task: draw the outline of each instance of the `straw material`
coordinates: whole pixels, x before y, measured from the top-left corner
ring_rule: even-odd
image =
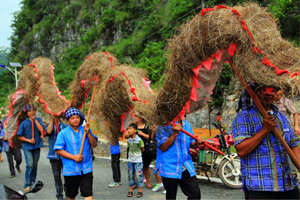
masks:
[[[79,68],[75,75],[75,77],[70,87],[71,92],[73,95],[72,103],[72,107],[76,107],[77,108],[81,107],[84,102],[84,101],[90,90],[95,83],[103,81],[103,75],[108,73],[110,69],[114,66],[118,64],[118,63],[117,59],[113,58],[112,62],[110,62],[109,57],[104,53],[100,52],[98,53],[94,53],[87,57],[83,63]],[[95,81],[94,78],[96,76],[98,77],[98,81]],[[84,84],[82,82],[83,80]]]
[[[129,66],[125,65],[114,66],[114,69],[109,71],[109,73],[104,76],[103,80],[99,85],[97,92],[95,96],[95,106],[93,110],[96,114],[98,123],[100,128],[107,137],[112,141],[117,141],[120,136],[122,136],[121,127],[121,118],[122,114],[129,113],[133,110],[143,113],[147,113],[147,116],[151,116],[155,95],[152,93],[144,86],[142,81],[143,77],[146,77],[146,73],[144,70],[137,68],[133,68]]]
[[[92,107],[91,114],[95,116],[101,131],[113,142],[117,141],[120,136],[122,136],[121,127],[126,128],[126,123],[124,127],[124,121],[125,119],[121,120],[121,116],[125,114],[129,117],[132,110],[137,110],[140,112],[147,113],[147,116],[151,116],[154,109],[153,104],[155,97],[155,95],[149,91],[143,83],[143,78],[148,76],[144,70],[126,65],[120,65],[114,57],[107,53],[94,53],[87,57],[87,58],[79,68],[71,85],[70,89],[73,95],[72,106],[79,108],[82,106],[87,96],[89,96],[90,91],[94,85],[97,85],[94,100]]]
[[[37,92],[36,87],[37,82],[37,78],[35,76],[35,72],[34,74],[33,67],[31,66],[26,66],[28,65],[24,66],[20,73],[20,78],[18,82],[18,86],[16,91],[23,89],[25,90],[24,96],[28,97],[32,97],[36,96]]]
[[[249,30],[252,34],[254,39],[254,45],[261,49],[265,57],[269,59],[274,65],[283,70],[287,70],[292,74],[295,72],[300,72],[300,49],[293,46],[287,41],[283,39],[276,25],[276,22],[270,13],[267,13],[265,9],[261,8],[255,4],[249,4],[244,7],[236,7],[236,8],[244,19]],[[300,75],[296,76],[292,78],[286,74],[279,76],[270,68],[261,63],[259,58],[256,57],[251,51],[251,49],[243,49],[243,53],[239,53],[235,58],[234,61],[239,68],[243,76],[258,82],[271,86],[277,86],[283,89],[291,95],[300,95]]]
[[[65,110],[68,106],[67,102],[60,94],[56,86],[54,81],[53,70],[53,64],[48,58],[38,57],[33,60],[28,66],[24,66],[22,71],[20,73],[20,78],[17,90],[25,89],[24,95],[29,101],[33,101],[37,95],[39,96],[39,100],[44,106],[37,106],[40,108],[44,107],[43,109],[48,113],[56,113],[58,114]]]
[[[58,115],[60,115],[62,111],[66,110],[68,107],[68,102],[62,97],[61,97],[59,92],[55,84],[54,79],[54,77],[52,80],[52,75],[53,65],[50,59],[46,58],[38,57],[40,58],[35,58],[32,62],[32,64],[36,66],[36,70],[38,75],[38,92],[40,99],[39,99],[41,103],[43,103],[47,113],[52,112],[50,113],[55,113]]]
[[[169,61],[169,67],[166,80],[158,94],[156,102],[155,121],[158,124],[164,124],[172,121],[178,114],[190,99],[191,91],[194,86],[192,82],[193,70],[206,61],[220,50],[223,50],[221,60],[217,62],[215,57],[211,64],[218,67],[214,69],[217,73],[209,73],[210,69],[201,68],[198,76],[202,75],[202,82],[199,77],[200,89],[197,89],[198,101],[190,101],[191,105],[196,103],[197,105],[191,106],[192,110],[198,109],[205,104],[217,80],[224,61],[228,60],[229,56],[227,50],[232,43],[236,43],[237,47],[233,59],[243,77],[247,80],[251,80],[271,86],[275,86],[280,87],[294,95],[300,95],[300,75],[291,78],[292,73],[300,71],[300,49],[294,47],[282,38],[274,20],[270,13],[256,4],[246,4],[244,7],[240,6],[234,7],[241,15],[234,14],[232,9],[215,9],[202,15],[199,12],[192,20],[181,27],[178,35],[171,39],[168,46],[170,50]],[[279,75],[271,68],[262,63],[263,56],[267,58],[278,68],[289,71],[290,75],[287,74]],[[253,37],[253,44],[248,33],[242,26],[243,19]],[[253,45],[262,50],[262,55],[254,54],[252,51]],[[198,95],[204,91],[206,94]]]

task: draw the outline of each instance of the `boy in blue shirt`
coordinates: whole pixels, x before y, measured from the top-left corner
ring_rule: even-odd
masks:
[[[89,199],[93,199],[93,195],[92,191],[93,185],[92,162],[92,158],[91,153],[90,146],[95,147],[97,146],[97,137],[92,134],[89,128],[89,124],[86,124],[83,128],[82,124],[85,119],[82,113],[78,109],[74,108],[69,108],[65,114],[67,120],[70,125],[64,129],[59,133],[55,144],[54,149],[61,157],[63,165],[63,174],[65,181],[64,187],[66,195],[68,199],[73,199],[77,196],[79,187],[80,187],[81,196],[83,196],[85,200]],[[87,134],[84,142],[82,155],[78,153],[80,153],[81,143],[85,130]]]
[[[40,149],[43,145],[43,141],[42,140],[43,136],[42,134],[44,130],[43,123],[42,119],[36,117],[36,111],[34,107],[29,104],[25,106],[24,111],[26,112],[27,116],[27,117],[20,125],[17,132],[17,136],[19,137],[19,140],[23,141],[22,149],[24,152],[25,159],[26,163],[25,182],[24,184],[25,192],[29,191],[32,185],[35,183],[37,175],[37,171],[38,163],[40,156]]]
[[[63,199],[63,188],[61,176],[62,162],[61,158],[60,157],[53,148],[56,141],[58,135],[60,131],[64,129],[67,125],[59,120],[59,124],[57,123],[57,119],[56,117],[55,119],[53,115],[50,115],[50,120],[49,124],[46,125],[46,132],[48,137],[49,149],[47,157],[49,160],[51,165],[52,171],[54,178],[56,191],[56,195],[57,199]]]
[[[128,154],[128,166],[129,186],[129,190],[127,196],[128,197],[132,197],[133,193],[133,186],[135,185],[134,174],[135,172],[136,174],[136,179],[138,187],[138,191],[137,196],[139,198],[143,196],[142,190],[143,188],[143,167],[142,152],[144,152],[144,143],[142,139],[137,135],[137,126],[135,123],[131,123],[133,124],[130,124],[127,130],[127,135],[128,133],[129,137],[127,144],[129,149]]]

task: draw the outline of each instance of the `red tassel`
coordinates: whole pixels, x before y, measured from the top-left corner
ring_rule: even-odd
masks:
[[[206,9],[202,9],[200,14],[203,16],[204,15],[208,12],[215,10],[212,8],[204,8]]]
[[[277,74],[277,75],[281,75],[285,73],[289,74],[289,71],[276,68],[275,71]]]
[[[133,96],[132,99],[132,101],[139,101],[139,99],[135,96]]]
[[[231,43],[228,48],[227,50],[228,54],[232,57],[234,55],[237,45],[235,43]]]
[[[214,56],[218,62],[220,62],[222,57],[223,50],[221,48],[220,50],[212,55],[212,59]]]
[[[200,89],[199,82],[198,83],[198,79],[194,74],[193,79],[193,86],[194,86],[199,89]]]
[[[193,85],[191,92],[191,94],[190,99],[196,102],[197,102],[197,92],[195,87]]]
[[[201,69],[202,65],[201,63],[198,67],[192,69],[193,72],[198,79],[199,70]]]
[[[184,108],[179,112],[178,116],[179,116],[181,120],[183,120],[185,113],[185,109]]]
[[[223,5],[219,5],[215,8],[218,9],[223,9],[221,8],[225,9],[228,9],[228,7]]]
[[[190,100],[188,100],[184,107],[187,111],[189,114],[190,112]]]
[[[294,77],[300,75],[300,72],[294,72],[291,77],[293,78]]]
[[[211,67],[213,60],[210,58],[208,58],[208,59],[202,62],[202,65],[208,70],[212,69],[211,68]]]
[[[237,10],[233,9],[232,10],[232,11],[235,15],[240,16],[239,12]]]

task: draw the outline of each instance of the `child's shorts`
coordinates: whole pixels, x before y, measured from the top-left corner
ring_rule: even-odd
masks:
[[[65,192],[67,197],[71,198],[75,198],[77,196],[79,187],[80,187],[81,196],[84,197],[94,196],[93,195],[92,191],[93,185],[93,175],[91,171],[90,173],[74,176],[64,176],[65,181],[64,188]]]

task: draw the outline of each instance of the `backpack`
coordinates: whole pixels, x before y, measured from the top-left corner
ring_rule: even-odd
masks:
[[[155,160],[157,155],[157,145],[156,141],[154,141],[150,140],[149,143],[149,144],[146,150],[146,154],[149,155],[147,156],[153,160]]]
[[[146,147],[145,152],[150,159],[151,157],[151,160],[155,160],[157,155],[157,142],[155,138],[155,132],[152,139],[151,137],[152,135],[152,131],[150,131],[150,138],[148,142],[148,146],[147,144]],[[148,125],[147,126],[148,128]]]

